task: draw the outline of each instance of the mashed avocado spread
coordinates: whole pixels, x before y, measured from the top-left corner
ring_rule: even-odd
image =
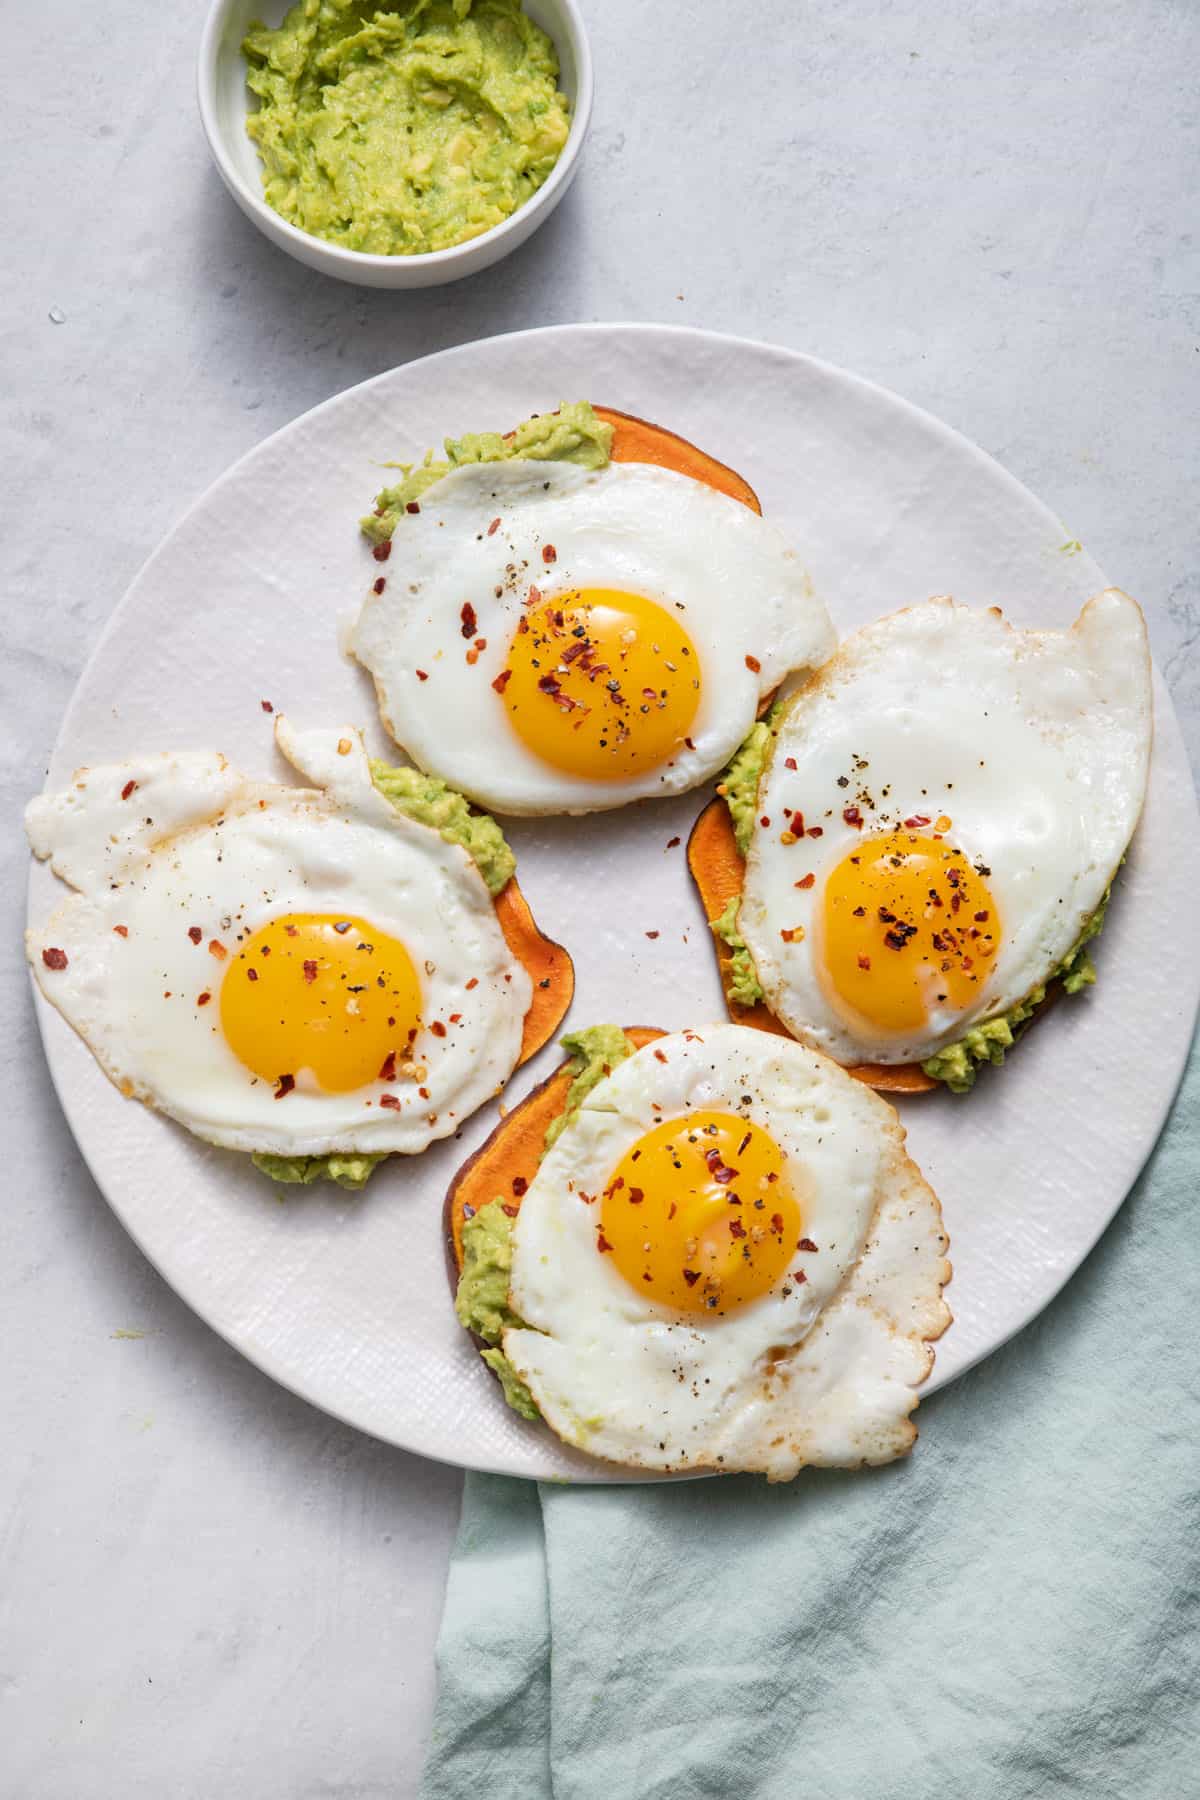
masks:
[[[498,895],[515,871],[515,857],[496,821],[487,814],[473,813],[464,797],[439,779],[410,768],[395,767],[373,758],[369,766],[374,785],[394,807],[416,822],[436,830],[442,838],[463,848],[475,863],[492,896]],[[252,1153],[254,1166],[276,1183],[310,1185],[325,1178],[350,1191],[360,1191],[387,1153],[347,1153],[291,1157],[265,1152]]]
[[[1047,978],[1047,982],[1034,988],[1025,998],[1007,1012],[972,1027],[962,1038],[922,1063],[923,1071],[956,1093],[968,1092],[974,1084],[979,1069],[984,1063],[1003,1064],[1007,1053],[1044,999],[1049,982],[1060,979],[1065,993],[1074,994],[1096,982],[1096,973],[1087,945],[1101,932],[1111,892],[1111,883],[1074,946]]]
[[[501,1381],[507,1403],[529,1420],[540,1417],[533,1397],[499,1347],[503,1329],[526,1325],[509,1305],[514,1217],[504,1210],[504,1203],[499,1197],[465,1220],[462,1229],[463,1261],[454,1306],[460,1323],[490,1346],[480,1354]],[[634,1047],[618,1026],[601,1025],[565,1035],[560,1042],[571,1054],[572,1078],[563,1115],[552,1122],[544,1137],[547,1150],[578,1111],[584,1098],[617,1064],[633,1053]]]
[[[496,821],[489,814],[473,813],[466,799],[442,780],[408,767],[394,767],[373,758],[369,766],[374,785],[394,807],[416,822],[435,829],[444,840],[461,846],[475,863],[493,897],[499,894],[515,871],[515,857]]]
[[[709,921],[711,931],[725,943],[732,953],[726,980],[726,990],[729,998],[737,1004],[748,1007],[756,1005],[765,998],[752,956],[738,928],[740,898],[734,895],[717,918]]]
[[[757,791],[769,748],[774,738],[775,728],[783,708],[783,702],[777,700],[760,720],[755,722],[725,771],[717,791],[724,798],[733,822],[736,844],[744,859],[748,852],[756,809]]]
[[[274,30],[255,21],[243,41],[248,85],[261,104],[247,119],[247,132],[258,148],[266,200],[282,217],[302,230],[358,252],[406,256],[440,250],[480,235],[513,214],[546,181],[563,149],[570,129],[569,103],[557,88],[559,65],[552,41],[523,12],[518,0],[300,0]]]
[[[416,503],[431,486],[454,469],[465,465],[518,460],[566,461],[587,469],[598,469],[609,463],[613,428],[596,416],[589,402],[562,403],[556,413],[533,416],[507,435],[491,432],[468,434],[459,439],[444,439],[444,461],[428,451],[421,463],[387,465],[400,468],[402,480],[377,494],[374,511],[361,520],[362,532],[375,543],[390,539],[407,506]]]

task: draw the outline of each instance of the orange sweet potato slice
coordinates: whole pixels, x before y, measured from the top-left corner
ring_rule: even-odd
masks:
[[[527,971],[533,981],[533,996],[525,1018],[518,1066],[528,1061],[554,1035],[570,1007],[574,991],[574,964],[565,948],[541,934],[514,875],[494,900],[496,915],[510,950]]]
[[[701,813],[690,834],[687,851],[689,869],[709,921],[719,917],[731,899],[742,893],[745,865],[735,840],[732,821],[725,801],[718,797],[709,802]],[[868,1063],[851,1067],[848,1072],[879,1091],[914,1093],[928,1091],[939,1085],[916,1064],[886,1065]],[[763,1003],[747,1008],[727,999],[727,1010],[733,1022],[788,1036],[787,1029]],[[714,935],[713,942],[725,992],[732,954],[727,946]]]
[[[462,1165],[451,1184],[446,1197],[444,1219],[452,1282],[455,1286],[462,1263],[462,1230],[465,1206],[475,1211],[500,1197],[513,1214],[519,1209],[521,1197],[537,1172],[544,1149],[546,1129],[564,1111],[572,1078],[570,1063],[565,1061],[498,1124],[483,1145]],[[654,1028],[626,1028],[626,1035],[637,1048],[664,1034]]]
[[[593,409],[597,417],[615,429],[610,453],[613,461],[646,463],[686,475],[740,502],[761,515],[761,505],[755,492],[737,473],[681,437],[663,427],[604,406],[595,405]]]

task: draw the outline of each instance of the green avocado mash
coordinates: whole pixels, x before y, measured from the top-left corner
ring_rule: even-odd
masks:
[[[415,769],[390,765],[372,758],[370,768],[374,785],[394,807],[416,822],[434,828],[445,841],[459,845],[472,857],[493,897],[499,894],[515,871],[516,859],[498,824],[489,814],[473,813],[464,797],[441,780]]]
[[[548,1127],[545,1137],[545,1149],[549,1149],[577,1115],[585,1098],[611,1070],[634,1053],[634,1047],[619,1026],[600,1025],[564,1035],[560,1041],[563,1048],[571,1053],[573,1079],[569,1088],[564,1112]]]
[[[717,791],[725,800],[733,822],[736,844],[744,859],[748,852],[756,810],[757,790],[784,703],[776,700],[761,719],[754,723],[724,773]]]
[[[921,1064],[926,1075],[945,1083],[952,1092],[965,1093],[973,1087],[979,1069],[986,1061],[999,1066],[1046,995],[1046,988],[1052,980],[1060,980],[1065,992],[1072,995],[1095,983],[1097,973],[1086,945],[1101,932],[1111,892],[1111,883],[1095,912],[1090,917],[1076,943],[1049,977],[1007,1012],[972,1027],[963,1037]]]
[[[552,42],[522,11],[516,0],[300,0],[275,30],[255,21],[243,41],[248,85],[261,104],[247,119],[247,132],[259,149],[266,201],[293,226],[357,252],[407,256],[444,249],[479,235],[509,217],[546,181],[565,145],[570,125],[568,101],[557,89],[559,66]]]
[[[513,1220],[498,1197],[463,1222],[463,1263],[456,1292],[455,1311],[461,1325],[492,1347],[480,1353],[501,1381],[507,1403],[529,1420],[540,1417],[534,1399],[498,1345],[505,1328],[528,1328],[509,1305]],[[563,1114],[548,1127],[544,1147],[548,1149],[578,1112],[588,1093],[619,1063],[632,1054],[635,1049],[619,1026],[603,1025],[564,1035],[560,1044],[571,1053],[573,1076]]]
[[[519,460],[566,461],[587,469],[598,469],[609,463],[613,428],[596,417],[590,402],[562,403],[556,413],[533,416],[506,436],[491,431],[444,440],[445,460],[435,460],[431,450],[420,463],[387,465],[401,469],[402,480],[376,495],[375,510],[360,521],[364,534],[377,544],[391,538],[407,506],[417,502],[432,485],[454,469],[464,465]]]
[[[273,1181],[284,1184],[310,1185],[319,1180],[328,1179],[347,1190],[358,1191],[365,1186],[376,1166],[387,1153],[334,1153],[327,1155],[289,1157],[266,1152],[253,1152],[252,1159],[254,1166]]]
[[[711,931],[728,946],[732,953],[727,979],[727,992],[729,999],[740,1005],[749,1007],[761,1002],[765,997],[752,956],[738,927],[740,898],[734,895],[717,919],[708,921]]]
[[[506,1402],[525,1418],[536,1419],[540,1416],[532,1395],[498,1345],[504,1328],[523,1326],[524,1322],[509,1308],[508,1295],[512,1258],[512,1218],[503,1211],[503,1203],[498,1197],[465,1221],[462,1230],[463,1262],[455,1299],[455,1311],[460,1323],[491,1347],[481,1352],[484,1360],[500,1379]]]
[[[410,768],[393,766],[372,758],[369,769],[375,786],[394,807],[416,822],[435,829],[443,839],[464,848],[475,863],[492,896],[500,893],[515,871],[515,857],[495,819],[486,814],[472,812],[465,798],[439,779]],[[254,1166],[276,1183],[310,1185],[326,1178],[349,1190],[361,1191],[387,1152],[365,1154],[351,1153],[290,1157],[257,1151],[251,1155]]]

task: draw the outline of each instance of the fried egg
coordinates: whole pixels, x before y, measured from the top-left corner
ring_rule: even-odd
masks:
[[[614,463],[596,472],[563,463],[518,461],[461,467],[436,483],[402,519],[353,633],[352,652],[374,677],[384,723],[413,760],[491,810],[514,814],[581,813],[690,789],[719,769],[751,726],[762,699],[791,672],[821,663],[833,646],[830,623],[794,553],[775,529],[735,500],[683,474],[638,463]]]
[[[722,1024],[658,1038],[620,1064],[594,1088],[547,1154],[520,1205],[514,1227],[510,1303],[525,1325],[504,1331],[502,1349],[556,1434],[577,1447],[617,1463],[661,1470],[758,1470],[785,1480],[806,1464],[846,1466],[887,1461],[907,1451],[916,1435],[909,1416],[933,1359],[929,1345],[950,1322],[941,1289],[950,1276],[938,1201],[904,1151],[904,1135],[893,1108],[828,1059],[787,1039],[735,1025]]]
[[[1128,596],[1110,589],[1091,601],[1068,632],[1015,631],[995,609],[977,612],[942,597],[883,619],[845,641],[819,675],[791,700],[781,720],[759,790],[738,921],[770,1008],[793,1034],[846,1064],[920,1062],[961,1037],[971,1026],[1007,1011],[1047,981],[1100,904],[1138,822],[1146,786],[1152,730],[1150,669],[1143,615]]]
[[[312,785],[295,787],[248,781],[216,753],[161,754],[77,772],[68,788],[32,801],[26,823],[33,849],[75,890],[27,939],[27,953],[41,990],[83,1038],[115,1084],[217,1146],[289,1156],[417,1151],[452,1132],[504,1082],[517,1062],[532,982],[508,949],[484,880],[465,851],[394,809],[373,785],[361,737],[352,730],[297,733],[282,716],[275,725],[278,748]]]

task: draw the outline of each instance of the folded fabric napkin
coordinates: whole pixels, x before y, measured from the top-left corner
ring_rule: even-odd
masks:
[[[1029,1795],[1161,1800],[1200,1796],[1200,1255],[1200,1058],[1195,1053],[1163,1140],[1110,1231],[1056,1303],[1020,1337],[919,1410],[922,1440],[909,1460],[878,1471],[804,1473],[787,1487],[743,1477],[661,1486],[572,1488],[469,1475],[438,1651],[440,1690],[422,1800],[690,1800],[717,1796],[836,1800],[1016,1800]]]

